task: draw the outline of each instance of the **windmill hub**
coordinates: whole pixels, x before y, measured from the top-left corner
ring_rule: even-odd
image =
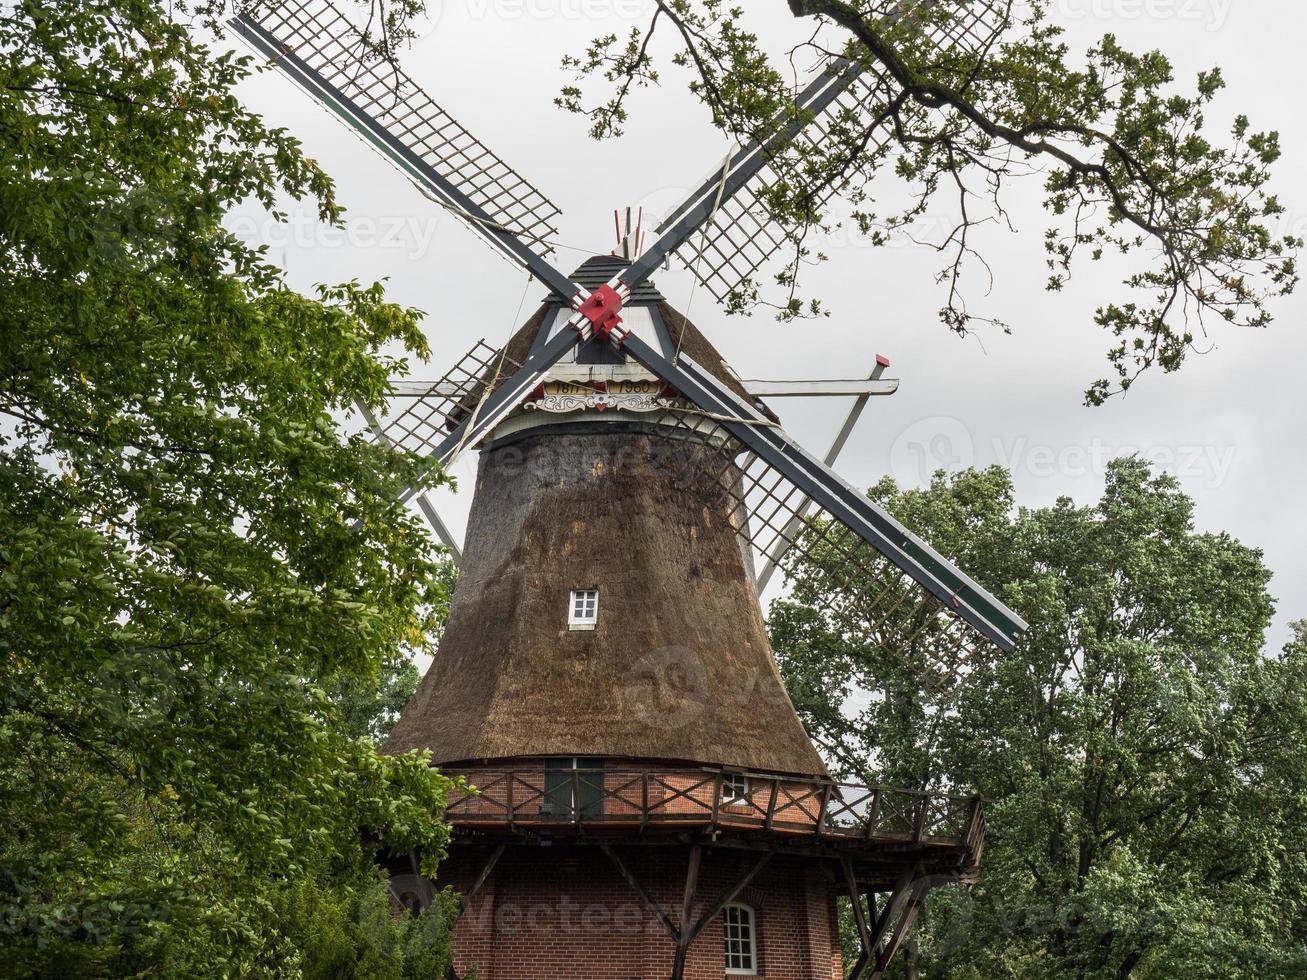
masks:
[[[579,305],[578,310],[589,323],[593,336],[601,340],[610,341],[619,347],[624,334],[617,330],[622,321],[620,314],[624,304],[622,297],[617,288],[604,283]]]

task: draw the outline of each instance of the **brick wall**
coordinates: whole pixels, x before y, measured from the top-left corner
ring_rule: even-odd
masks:
[[[455,929],[457,968],[461,975],[474,965],[481,980],[668,980],[674,956],[674,942],[598,847],[557,844],[551,847],[510,847]],[[758,936],[758,976],[783,980],[841,980],[842,972],[835,923],[835,885],[820,864],[777,855],[737,899],[754,909]],[[614,845],[638,880],[675,922],[679,921],[689,851],[681,845]],[[694,917],[701,915],[753,866],[758,854],[726,849],[704,849]],[[717,916],[691,946],[685,980],[724,980],[725,970],[722,916]],[[460,844],[442,867],[441,884],[465,890],[475,878],[486,853]]]

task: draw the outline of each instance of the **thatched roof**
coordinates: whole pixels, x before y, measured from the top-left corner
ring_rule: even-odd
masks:
[[[728,513],[727,497],[701,485],[705,448],[653,425],[571,422],[525,431],[483,450],[459,580],[439,654],[388,740],[387,752],[430,748],[437,763],[563,755],[675,761],[740,767],[754,771],[819,776],[826,772],[786,695],[768,644],[756,593]],[[600,590],[598,625],[590,632],[568,628],[569,592],[587,587]]]

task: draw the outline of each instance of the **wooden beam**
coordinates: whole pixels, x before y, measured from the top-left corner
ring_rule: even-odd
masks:
[[[871,930],[869,949],[873,955],[877,955],[885,936],[889,933],[892,924],[912,885],[920,875],[920,864],[901,874],[899,881],[889,895],[883,908],[878,914],[874,925]]]
[[[906,861],[920,861],[926,873],[938,876],[954,874],[959,863],[967,855],[963,844],[932,845],[929,841],[910,851],[903,848],[901,840],[893,842],[898,848],[870,854],[857,838],[827,838],[832,844],[827,845],[792,843],[789,838],[779,836],[768,839],[735,836],[724,832],[714,840],[705,835],[697,839],[717,850],[730,850],[756,853],[770,849],[778,854],[823,861],[837,861],[852,855],[863,870],[893,872],[897,881],[897,869],[901,869]],[[662,837],[647,837],[637,840],[641,847],[668,849],[685,847],[697,837],[687,831]],[[568,845],[575,847],[597,847],[602,841],[589,837],[568,838]],[[840,841],[847,841],[856,847],[839,847]],[[460,836],[458,840],[480,840],[469,836]],[[632,831],[638,825],[631,823]]]
[[[392,378],[389,383],[388,398],[423,398],[427,397],[447,399],[459,397],[465,393],[465,388],[456,382],[444,380],[435,381]]]
[[[861,980],[871,960],[872,943],[871,933],[863,903],[862,890],[858,884],[855,871],[851,860],[844,858],[841,863],[845,884],[852,907],[854,919],[859,938],[860,947],[859,956],[848,976],[850,980]]]
[[[846,887],[853,906],[853,914],[855,923],[862,946],[865,950],[870,947],[871,934],[863,904],[861,890],[857,882],[855,872],[851,861],[846,858],[841,863]]]
[[[854,396],[862,398],[893,395],[898,389],[900,384],[899,380],[882,380],[877,378],[857,380],[748,380],[741,382],[751,394],[761,397],[809,397]]]
[[[742,382],[751,394],[761,397],[869,397],[894,395],[900,386],[900,380],[858,379],[854,380],[746,380]],[[458,397],[464,393],[464,388],[455,382],[400,379],[391,379],[388,397],[396,399],[409,398],[429,398],[446,399]]]
[[[686,876],[680,923],[680,936],[677,946],[673,968],[670,980],[683,980],[686,961],[691,937],[691,918],[693,903],[697,893],[698,880],[702,857],[702,847],[696,844],[691,847]]]
[[[865,838],[869,841],[874,839],[883,799],[883,789],[879,785],[874,788],[872,801],[867,811],[866,820]]]
[[[709,923],[724,911],[726,907],[738,897],[770,860],[773,852],[766,852],[754,864],[750,870],[706,913],[697,921],[687,938],[687,947],[692,943]]]
[[[689,856],[683,900],[680,925],[683,935],[689,924],[693,903],[696,896],[698,879],[702,861],[702,845],[694,844],[691,848]]]
[[[930,887],[929,880],[920,879],[912,885],[911,896],[886,944],[877,954],[875,969],[867,980],[883,980],[885,973],[901,945],[911,930],[920,911]]]
[[[599,846],[603,852],[615,866],[623,878],[649,909],[667,932],[674,943],[679,946],[681,939],[680,930],[673,924],[665,911],[652,898],[621,859],[609,843],[600,843]]]
[[[827,783],[822,789],[820,798],[819,811],[816,833],[819,839],[824,835],[829,813],[829,804],[834,788],[834,783]]]
[[[776,806],[780,781],[779,778],[772,778],[771,782],[767,812],[765,820],[765,829],[770,833],[773,829]]]
[[[920,843],[924,835],[926,823],[928,817],[930,806],[930,797],[927,793],[922,793],[918,803],[918,809],[914,823],[913,838],[914,843]]]
[[[461,897],[459,905],[458,916],[462,916],[470,906],[471,902],[492,872],[507,848],[507,843],[501,843],[495,848],[487,862],[482,868],[471,889]]]

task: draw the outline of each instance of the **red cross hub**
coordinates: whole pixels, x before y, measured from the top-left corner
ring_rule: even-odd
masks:
[[[593,335],[603,340],[609,340],[613,332],[622,322],[620,312],[623,307],[623,300],[618,291],[610,285],[605,284],[594,291],[578,308],[579,312],[590,321]]]

